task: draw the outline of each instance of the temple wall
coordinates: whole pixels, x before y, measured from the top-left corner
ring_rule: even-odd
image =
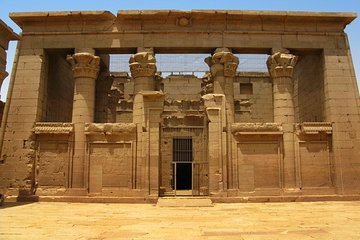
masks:
[[[295,69],[294,78],[294,91],[295,109],[296,119],[298,119],[298,122],[320,122],[325,121],[324,91],[324,78],[323,74],[324,70],[322,60],[320,52],[319,54],[307,54],[301,55]]]
[[[346,38],[337,37],[338,49],[324,49],[324,60],[325,92],[326,114],[328,121],[334,122],[333,146],[333,150],[336,173],[336,184],[339,193],[349,193],[358,194],[360,191],[360,164],[359,160],[360,152],[360,127],[359,100],[358,89],[356,83],[355,73],[353,67],[349,46]]]
[[[196,77],[192,75],[174,75],[172,76],[170,75],[163,80],[162,83],[164,87],[163,88],[164,92],[168,95],[167,99],[172,100],[183,100],[187,101],[192,100],[199,100],[201,96],[200,94],[201,88],[201,79]]]
[[[38,186],[37,193],[41,195],[63,195],[65,191],[69,186],[69,176],[71,152],[71,144],[67,136],[56,136],[49,134],[51,135],[39,136],[37,139],[37,146],[36,153],[37,151],[36,164],[35,180]]]
[[[72,75],[71,67],[66,58],[67,54],[52,54],[47,54],[48,60],[48,68],[47,72],[48,76],[46,82],[46,91],[44,91],[45,95],[42,100],[46,102],[45,109],[46,109],[42,117],[42,121],[47,122],[71,122],[73,101],[74,81]]]
[[[235,79],[234,86],[235,118],[235,122],[273,122],[273,111],[272,88],[272,84],[270,79],[267,73],[240,73],[242,74]],[[241,89],[243,85],[243,89]]]
[[[268,142],[262,141],[264,142],[241,142],[237,144],[238,173],[239,185],[239,190],[245,192],[251,192],[256,190],[273,189],[280,189],[281,185],[281,177],[279,149],[279,143],[270,141]]]
[[[43,49],[34,49],[31,51],[20,50],[17,60],[17,68],[15,74],[15,78],[13,90],[10,94],[12,95],[12,99],[8,104],[8,111],[5,131],[3,139],[2,156],[4,162],[0,167],[2,181],[0,181],[2,186],[5,186],[11,190],[13,187],[17,192],[19,188],[25,195],[30,194],[34,189],[34,173],[33,169],[35,158],[35,149],[36,145],[34,141],[34,137],[32,133],[32,129],[35,123],[41,120],[44,107],[44,89],[46,74],[46,63]]]
[[[0,170],[0,184],[9,194],[25,196],[67,195],[86,198],[98,197],[135,198],[140,201],[157,199],[161,194],[172,190],[172,158],[171,140],[177,137],[192,137],[194,159],[204,159],[203,165],[192,166],[201,178],[194,178],[194,183],[199,184],[194,195],[208,195],[213,198],[241,201],[251,196],[274,197],[295,200],[299,197],[324,196],[359,196],[360,177],[360,124],[359,99],[349,47],[343,30],[354,18],[353,14],[334,15],[302,13],[282,13],[219,11],[170,12],[166,11],[128,11],[115,17],[110,12],[52,13],[48,15],[12,14],[12,18],[23,28],[22,40],[19,46],[5,122],[3,129]],[[205,60],[210,69],[203,78],[187,75],[162,77],[157,74],[156,53],[207,53],[212,55]],[[239,62],[235,53],[252,53],[271,54],[267,62],[269,73],[236,72]],[[132,53],[129,63],[131,73],[110,73],[108,69],[111,53]],[[74,54],[67,57],[63,50]],[[202,135],[193,129],[201,129]]]

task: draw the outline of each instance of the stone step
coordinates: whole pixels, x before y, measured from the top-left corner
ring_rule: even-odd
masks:
[[[213,204],[210,198],[200,197],[162,197],[158,199],[157,206],[162,207],[213,207]]]

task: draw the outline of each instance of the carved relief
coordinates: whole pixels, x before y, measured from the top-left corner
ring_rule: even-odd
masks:
[[[68,123],[50,122],[36,122],[33,128],[33,132],[36,134],[70,134],[72,131],[73,133],[73,125],[72,123]]]
[[[131,56],[129,63],[131,74],[133,78],[142,77],[153,77],[155,74],[157,70],[156,65],[156,60],[154,54],[151,52],[140,52]]]
[[[304,122],[302,123],[297,125],[298,133],[305,134],[319,134],[321,133],[332,134],[332,123],[330,122]]]
[[[66,184],[68,165],[69,160],[68,159],[69,155],[68,150],[68,144],[63,142],[51,141],[42,141],[38,144],[40,144],[37,170],[38,170],[38,178],[39,186],[40,190],[44,191],[43,187],[50,186],[61,186],[65,188]]]
[[[67,57],[67,60],[71,63],[72,67],[73,73],[74,78],[91,78],[96,79],[99,73],[99,70],[100,58],[89,53],[77,53],[75,54]]]
[[[292,78],[295,65],[296,65],[298,58],[298,57],[294,55],[289,53],[290,52],[286,50],[282,50],[282,52],[276,52],[268,58],[267,62],[267,66],[270,74],[273,79],[275,78],[284,77]]]
[[[178,19],[177,17],[176,24],[177,25],[182,27],[189,26],[192,24],[192,19],[188,17],[179,17]]]
[[[206,64],[207,63],[210,68],[210,72],[212,77],[221,76],[230,77],[234,77],[239,63],[239,59],[227,48],[217,48],[213,55],[212,56],[205,59]]]
[[[130,134],[135,132],[136,130],[136,124],[130,123],[86,123],[85,126],[85,134]]]
[[[238,135],[244,133],[253,133],[257,134],[264,133],[282,134],[282,125],[279,123],[234,123],[236,124],[232,124],[232,126],[231,130],[234,135]]]

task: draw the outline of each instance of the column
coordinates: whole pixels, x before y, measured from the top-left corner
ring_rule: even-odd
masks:
[[[95,84],[99,71],[100,58],[90,53],[83,52],[81,53],[77,53],[68,57],[68,61],[72,64],[73,75],[75,83],[72,119],[74,126],[74,148],[72,170],[72,175],[71,188],[76,189],[85,189],[85,177],[84,170],[86,154],[85,155],[86,147],[86,137],[84,131],[85,123],[94,122],[95,94]]]
[[[160,139],[160,133],[161,113],[163,112],[164,100],[164,94],[160,91],[155,91],[155,84],[156,62],[152,48],[139,48],[137,53],[130,58],[129,63],[131,73],[134,83],[134,98],[133,121],[137,126],[137,174],[136,187],[146,192],[149,198],[157,198],[159,193]]]
[[[205,62],[210,66],[210,75],[207,83],[212,84],[212,87],[205,88],[210,91],[203,97],[208,118],[210,120],[209,127],[209,169],[210,193],[213,193],[224,190],[232,186],[232,183],[228,180],[232,178],[232,163],[231,148],[232,137],[230,128],[232,123],[234,122],[234,94],[233,83],[237,68],[240,60],[227,48],[217,48],[212,56],[205,59]]]
[[[297,190],[296,177],[296,172],[294,139],[294,132],[295,114],[293,94],[294,89],[293,80],[293,76],[294,68],[297,62],[297,57],[289,53],[289,51],[285,49],[277,50],[273,49],[272,54],[267,61],[268,70],[273,81],[273,90],[274,112],[274,122],[278,123],[282,123],[284,133],[283,136],[283,170],[284,190],[288,192],[292,192]]]
[[[223,154],[226,149],[226,144],[224,150],[224,144],[227,140],[226,137],[226,133],[223,132],[224,127],[226,127],[225,102],[225,96],[222,94],[207,94],[202,97],[206,111],[207,118],[209,122],[208,125],[208,151],[209,177],[209,191],[210,195],[218,195],[224,188],[223,175],[224,161],[226,164],[226,155]]]

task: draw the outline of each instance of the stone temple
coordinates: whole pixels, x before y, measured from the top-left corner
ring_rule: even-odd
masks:
[[[199,10],[187,11],[119,11],[117,15],[104,11],[11,13],[10,18],[23,29],[20,38],[2,23],[1,30],[1,80],[5,77],[5,51],[10,40],[19,40],[1,125],[0,140],[0,190],[6,196],[21,200],[111,202],[156,202],[158,198],[173,196],[204,197],[219,202],[274,201],[360,199],[360,101],[350,49],[344,28],[356,18],[356,13]],[[173,55],[190,56],[204,56],[198,64],[205,64],[206,69],[202,75],[183,71],[186,62],[175,62]],[[244,55],[267,56],[262,61],[266,71],[251,71],[240,67]],[[170,73],[161,70],[158,59],[164,54],[175,70]],[[112,60],[114,56],[128,56],[125,71],[115,67]]]

